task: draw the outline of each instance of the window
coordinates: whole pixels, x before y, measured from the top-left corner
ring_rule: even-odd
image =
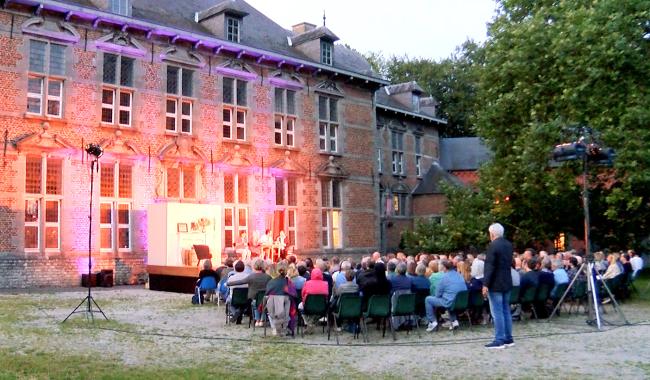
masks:
[[[128,0],[110,0],[110,12],[125,16],[131,16],[131,12],[130,1]]]
[[[27,114],[42,115],[59,118],[62,117],[63,97],[63,89],[65,70],[65,52],[66,46],[37,40],[30,40],[29,53],[29,66],[27,100]]]
[[[337,99],[324,96],[319,96],[319,151],[336,153],[338,150],[338,143],[337,139],[338,133],[338,122]]]
[[[101,122],[107,124],[118,124],[119,126],[130,127],[132,123],[133,73],[134,65],[134,59],[127,57],[106,53],[104,53],[103,71],[102,107]]]
[[[327,41],[321,40],[321,63],[328,65],[332,65],[333,63],[333,45],[331,42]]]
[[[422,176],[422,155],[421,140],[422,140],[420,136],[415,136],[415,158],[416,174],[419,178],[420,177]]]
[[[406,204],[408,195],[403,193],[395,193],[397,194],[393,194],[393,215],[398,216],[406,216],[407,214]]]
[[[248,187],[247,176],[240,174],[224,174],[224,239],[225,247],[232,247],[235,241],[235,237],[242,232],[248,233]]]
[[[194,71],[188,69],[172,66],[167,66],[167,92],[168,94],[166,102],[166,131],[171,132],[178,133],[180,128],[180,133],[191,134],[192,130],[193,100],[193,79]]]
[[[295,147],[295,124],[296,122],[295,91],[279,88],[275,88],[275,112],[274,135],[274,141],[276,145],[291,147]]]
[[[192,166],[182,165],[184,166],[171,166],[166,169],[166,190],[167,198],[188,199],[194,199],[197,197],[196,190],[196,169]]]
[[[44,247],[45,252],[60,252],[61,242],[60,234],[62,187],[62,160],[44,157],[28,156],[26,162],[25,190],[24,239],[25,251],[36,252],[42,252]]]
[[[420,112],[420,96],[414,93],[412,93],[412,102],[413,110],[416,112]]]
[[[226,17],[226,37],[228,41],[240,43],[240,29],[241,20],[237,18],[230,17]]]
[[[342,222],[341,191],[341,182],[337,180],[323,180],[321,183],[321,195],[322,199],[321,204],[322,205],[321,216],[322,244],[323,248],[342,248],[341,226]]]
[[[292,245],[296,246],[297,238],[297,183],[295,178],[275,178],[276,198],[276,207],[274,220],[279,223],[277,234],[281,230],[285,232],[287,237],[287,245]],[[273,229],[277,229],[275,225]]]
[[[116,162],[101,165],[100,174],[100,250],[104,252],[126,252],[130,251],[132,246],[131,239],[132,180],[132,166],[122,163]]]
[[[392,156],[392,173],[396,175],[404,174],[403,155],[404,157],[403,148],[403,133],[394,131],[392,131],[391,134]]]
[[[247,87],[247,82],[242,80],[225,77],[223,79],[223,102],[225,105],[223,111],[223,139],[233,139],[242,141],[246,141]]]

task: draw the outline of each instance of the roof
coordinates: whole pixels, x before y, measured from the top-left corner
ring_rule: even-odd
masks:
[[[462,182],[456,177],[446,171],[438,162],[434,161],[427,172],[411,194],[415,195],[434,194],[442,194],[441,184],[445,183],[457,186],[462,186]]]
[[[440,150],[441,164],[447,171],[462,170],[477,170],[484,163],[488,161],[492,158],[492,153],[479,137],[462,137],[460,138],[444,138],[440,139]]]
[[[240,2],[234,1],[223,1],[223,2],[205,10],[197,12],[196,17],[197,21],[201,21],[224,12],[228,14],[232,14],[240,17],[244,17],[249,14],[243,7]]]
[[[389,95],[393,95],[406,92],[415,92],[420,94],[424,93],[424,90],[414,81],[402,83],[385,86],[384,89]]]
[[[326,26],[321,26],[295,36],[291,39],[294,46],[296,46],[305,42],[317,39],[324,38],[332,42],[339,40],[339,38],[330,30]]]
[[[434,116],[421,110],[415,110],[411,104],[407,105],[393,97],[392,95],[406,92],[412,90],[404,90],[410,88],[412,89],[421,88],[414,82],[405,83],[387,86],[381,88],[375,92],[375,99],[377,107],[389,111],[399,112],[405,115],[424,119],[439,124],[447,124],[446,120]],[[427,99],[426,104],[421,103],[425,99],[420,99],[420,105],[423,106],[430,105],[430,103],[437,104],[434,98],[424,98]]]
[[[170,28],[200,36],[217,40],[224,40],[213,34],[203,25],[195,21],[195,15],[205,18],[221,12],[236,10],[240,14],[247,14],[243,20],[242,34],[239,45],[277,54],[302,61],[313,62],[315,66],[320,66],[320,62],[308,57],[298,49],[289,45],[289,39],[296,37],[294,32],[283,28],[243,0],[158,0],[154,2],[149,0],[132,0],[132,19],[158,25],[163,29]],[[335,58],[333,64],[329,70],[334,69],[360,74],[382,83],[386,83],[378,74],[373,71],[369,63],[358,53],[340,44],[335,44]],[[50,9],[65,9],[65,4],[107,14],[111,13],[99,8],[89,0],[46,0],[42,2]],[[337,37],[326,28],[322,33],[329,33],[330,37]],[[126,17],[115,15],[116,19],[124,19]],[[29,3],[27,1],[17,0],[17,2]]]

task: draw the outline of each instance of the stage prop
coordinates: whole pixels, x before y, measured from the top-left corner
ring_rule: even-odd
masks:
[[[196,280],[205,260],[211,260],[213,268],[217,268],[221,263],[222,232],[221,223],[221,208],[217,205],[165,202],[150,205],[148,209],[148,260],[147,271],[149,275],[149,289],[154,290],[193,293]]]

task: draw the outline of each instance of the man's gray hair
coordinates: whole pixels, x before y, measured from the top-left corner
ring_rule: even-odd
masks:
[[[341,272],[345,272],[347,270],[351,269],[351,264],[350,262],[346,260],[341,263],[341,267],[340,270]]]
[[[495,223],[489,226],[489,232],[496,238],[503,237],[504,233],[504,228],[501,224],[497,223]]]
[[[404,263],[402,262],[397,265],[396,272],[401,275],[405,275],[407,271],[407,265]]]
[[[421,263],[419,264],[418,264],[415,271],[417,275],[421,276],[425,274],[426,270],[426,266],[422,263]]]

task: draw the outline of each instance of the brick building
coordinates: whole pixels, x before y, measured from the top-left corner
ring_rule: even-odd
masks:
[[[436,100],[430,97],[425,97],[422,89],[415,81],[382,87],[376,94],[377,130],[376,140],[379,180],[380,238],[379,245],[382,251],[395,251],[399,246],[402,231],[413,228],[416,219],[438,217],[443,213],[446,206],[446,200],[440,188],[440,180],[456,184],[458,180],[440,166],[440,146],[439,129],[446,125],[446,121],[436,117]]]
[[[287,31],[241,0],[154,1],[136,0],[3,0],[0,17],[0,129],[5,138],[0,177],[0,287],[77,285],[87,266],[90,165],[84,146],[97,142],[105,150],[95,177],[92,233],[93,270],[115,269],[116,283],[134,283],[145,271],[147,252],[147,207],[154,202],[180,202],[221,205],[224,218],[215,222],[223,232],[223,248],[230,246],[240,231],[285,230],[297,254],[371,252],[381,240],[379,186],[395,195],[414,187],[423,169],[438,157],[438,132],[428,126],[443,123],[425,111],[433,104],[423,99],[417,112],[397,108],[405,123],[391,122],[392,106],[378,103],[376,116],[373,100],[377,88],[389,84],[376,76],[361,55],[335,42],[338,38],[328,27],[302,23]],[[378,166],[373,145],[379,125],[379,138],[388,143],[391,131],[401,131],[407,151],[417,151],[417,157],[404,157],[402,174],[391,176],[388,156]],[[396,203],[399,213],[406,203]]]

